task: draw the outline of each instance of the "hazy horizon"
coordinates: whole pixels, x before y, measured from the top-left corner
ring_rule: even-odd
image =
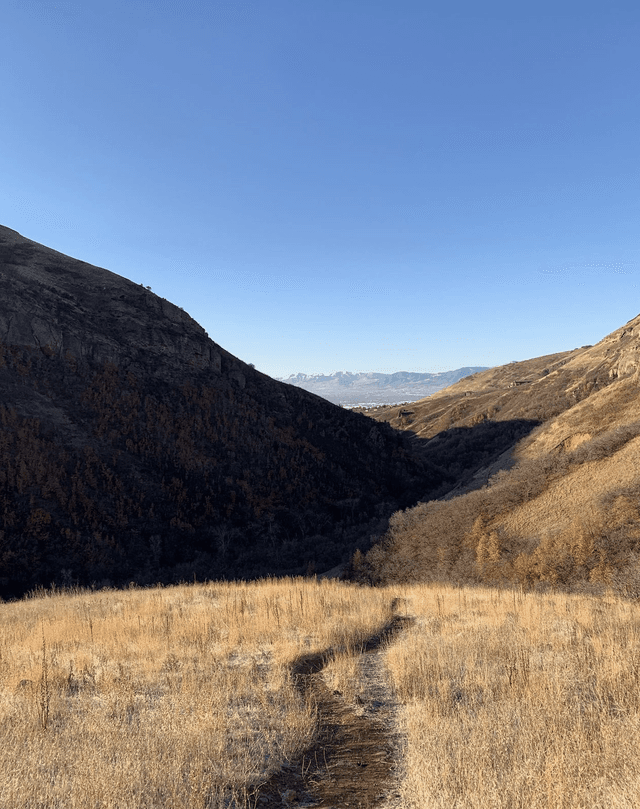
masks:
[[[284,379],[302,374],[309,376],[324,376],[331,377],[340,374],[379,374],[390,375],[406,373],[412,373],[420,375],[437,374],[444,374],[450,371],[456,371],[460,368],[449,368],[437,371],[426,370],[422,371],[412,371],[405,369],[400,369],[393,371],[385,371],[366,369],[368,370],[335,369],[329,372],[320,372],[309,374],[303,370],[284,375],[278,378]],[[461,368],[473,368],[479,366],[461,366]],[[482,369],[486,370],[489,369],[485,367]]]

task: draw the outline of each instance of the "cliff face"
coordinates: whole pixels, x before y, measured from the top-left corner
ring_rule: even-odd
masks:
[[[132,369],[139,368],[149,372],[156,368],[176,366],[220,372],[222,352],[207,336],[205,331],[186,312],[143,287],[111,272],[71,258],[24,238],[14,231],[0,226],[0,341],[6,345],[21,345],[47,349],[60,358],[68,355],[97,362],[113,362]]]
[[[339,408],[306,391],[276,382],[235,358],[208,338],[203,329],[182,310],[127,279],[45,248],[8,229],[0,227],[0,595],[17,595],[38,584],[173,580],[292,573],[331,567],[347,558],[357,544],[364,548],[394,509],[406,506],[441,483],[443,476],[408,452],[400,435],[388,426]]]

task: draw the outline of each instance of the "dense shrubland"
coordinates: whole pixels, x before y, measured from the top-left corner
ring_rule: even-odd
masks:
[[[488,486],[451,499],[427,502],[393,515],[386,536],[365,555],[359,554],[353,560],[354,575],[364,581],[379,582],[446,581],[513,584],[529,587],[545,584],[552,586],[615,585],[628,592],[640,592],[640,481],[635,477],[640,449],[640,421],[607,427],[605,419],[600,433],[585,440],[570,452],[560,446],[540,455],[526,449],[536,441],[536,433],[522,442],[515,466],[494,476]]]
[[[430,464],[413,459],[391,427],[340,409],[297,388],[281,385],[256,372],[243,386],[231,382],[223,364],[219,377],[208,371],[139,376],[107,362],[96,365],[44,351],[0,346],[0,383],[5,394],[0,409],[0,593],[17,595],[39,584],[150,582],[260,575],[281,571],[301,572],[332,567],[379,530],[393,509],[416,501],[423,492],[440,485],[442,477]]]

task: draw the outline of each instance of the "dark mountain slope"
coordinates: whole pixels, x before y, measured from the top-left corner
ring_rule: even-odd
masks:
[[[175,580],[179,578],[264,575],[336,565],[358,544],[362,547],[395,508],[404,507],[442,483],[442,476],[427,463],[413,458],[399,434],[387,425],[339,408],[306,391],[273,381],[223,350],[185,312],[129,280],[40,246],[5,228],[0,228],[0,594],[16,595],[39,584]]]

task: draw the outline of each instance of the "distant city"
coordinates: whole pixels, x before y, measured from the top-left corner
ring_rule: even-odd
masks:
[[[455,383],[465,377],[480,371],[486,370],[486,367],[465,367],[459,369],[436,373],[416,373],[403,371],[390,374],[370,372],[357,373],[345,371],[336,372],[330,375],[297,373],[277,380],[299,387],[316,394],[335,404],[350,408],[359,407],[372,407],[417,401]]]

